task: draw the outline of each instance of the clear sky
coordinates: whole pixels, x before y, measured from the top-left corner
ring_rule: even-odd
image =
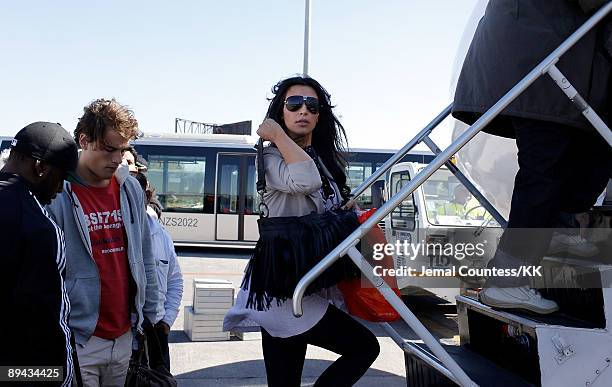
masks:
[[[28,123],[39,120],[59,122],[69,131],[73,130],[85,104],[98,97],[114,98],[133,109],[144,133],[173,132],[175,117],[220,124],[252,119],[254,132],[266,111],[271,87],[280,79],[302,71],[304,20],[304,0],[218,1],[201,0],[169,1],[87,1],[5,0],[0,3],[0,135],[12,135]],[[459,40],[476,0],[312,0],[311,48],[310,75],[319,80],[328,90],[346,129],[350,147],[399,148],[450,102],[449,86]],[[441,143],[448,142],[447,135],[437,136]]]

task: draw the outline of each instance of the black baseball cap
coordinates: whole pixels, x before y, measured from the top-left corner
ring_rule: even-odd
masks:
[[[43,161],[64,171],[67,175],[66,180],[85,186],[87,185],[78,177],[76,171],[78,160],[78,149],[74,140],[66,130],[57,123],[43,122],[36,122],[26,126],[17,133],[11,143],[11,148],[24,155],[30,156],[35,159]]]

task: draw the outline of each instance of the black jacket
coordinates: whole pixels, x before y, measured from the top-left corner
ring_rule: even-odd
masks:
[[[454,99],[453,115],[470,125],[587,20],[589,16],[581,6],[590,10],[602,4],[603,0],[586,1],[556,0],[490,0],[485,13],[478,26],[463,65]],[[609,21],[603,20],[597,28],[589,32],[560,59],[557,66],[606,123],[610,124],[610,85],[611,65],[609,55],[605,48],[608,39],[606,25]],[[507,137],[514,137],[507,122],[507,117],[520,117],[554,122],[588,130],[593,130],[581,113],[546,73],[527,89],[494,120],[484,131]]]
[[[0,306],[2,313],[0,320],[0,331],[3,337],[0,346],[0,365],[31,366],[64,366],[64,375],[71,379],[72,371],[71,347],[69,338],[68,317],[70,310],[68,298],[65,292],[62,274],[65,264],[63,233],[47,215],[45,211],[30,191],[25,181],[17,175],[0,172],[0,239],[2,246],[0,257],[3,278],[0,282]]]

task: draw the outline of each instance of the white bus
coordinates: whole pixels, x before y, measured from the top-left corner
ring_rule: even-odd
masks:
[[[253,247],[258,238],[257,226],[259,198],[256,191],[255,141],[253,137],[241,135],[218,134],[197,136],[181,134],[150,134],[132,142],[134,149],[148,161],[148,178],[154,186],[164,210],[161,220],[176,244],[182,246]],[[349,186],[354,189],[394,154],[396,150],[354,149],[344,156],[349,163],[347,170]],[[362,208],[380,207],[383,200],[384,181],[380,180],[357,199],[358,205]],[[404,157],[403,161],[426,163],[433,159],[431,152],[415,151]],[[0,137],[0,151],[10,147],[12,137]]]
[[[148,162],[148,175],[164,208],[162,221],[177,245],[206,245],[244,247],[252,247],[258,238],[257,222],[259,198],[256,191],[256,174],[254,140],[248,136],[218,134],[203,136],[165,134],[161,135],[148,135],[133,142],[136,149]],[[350,187],[355,188],[377,168],[381,166],[395,151],[389,150],[354,149],[346,155],[348,163],[347,174]],[[382,201],[382,183],[373,187],[356,199],[361,208],[379,207]],[[434,157],[431,153],[417,151],[405,156],[404,161],[427,163]]]

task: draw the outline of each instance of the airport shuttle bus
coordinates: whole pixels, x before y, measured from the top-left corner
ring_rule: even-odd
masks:
[[[177,245],[207,245],[243,247],[252,247],[258,238],[257,224],[259,199],[256,189],[255,139],[248,136],[219,134],[199,136],[165,134],[161,135],[148,135],[133,142],[136,149],[148,162],[148,176],[165,211],[161,220]],[[354,149],[346,155],[348,163],[347,174],[350,187],[355,188],[377,168],[383,164],[395,151],[388,150]],[[382,184],[376,184],[356,200],[362,208],[378,207],[382,201]],[[430,152],[412,152],[403,160],[426,163],[434,157]]]
[[[256,191],[255,141],[252,136],[219,134],[196,136],[191,135],[161,134],[157,135],[147,135],[132,142],[135,148],[148,162],[148,176],[164,209],[161,221],[171,235],[176,245],[212,246],[253,247],[259,236],[257,226],[259,198]],[[350,189],[357,187],[390,157],[394,154],[394,150],[353,149],[345,155],[348,162],[347,177]],[[379,207],[383,201],[384,180],[380,180],[355,200],[361,208]],[[430,152],[414,151],[404,157],[403,161],[426,163],[434,158]],[[9,149],[12,137],[0,137],[0,150]]]

